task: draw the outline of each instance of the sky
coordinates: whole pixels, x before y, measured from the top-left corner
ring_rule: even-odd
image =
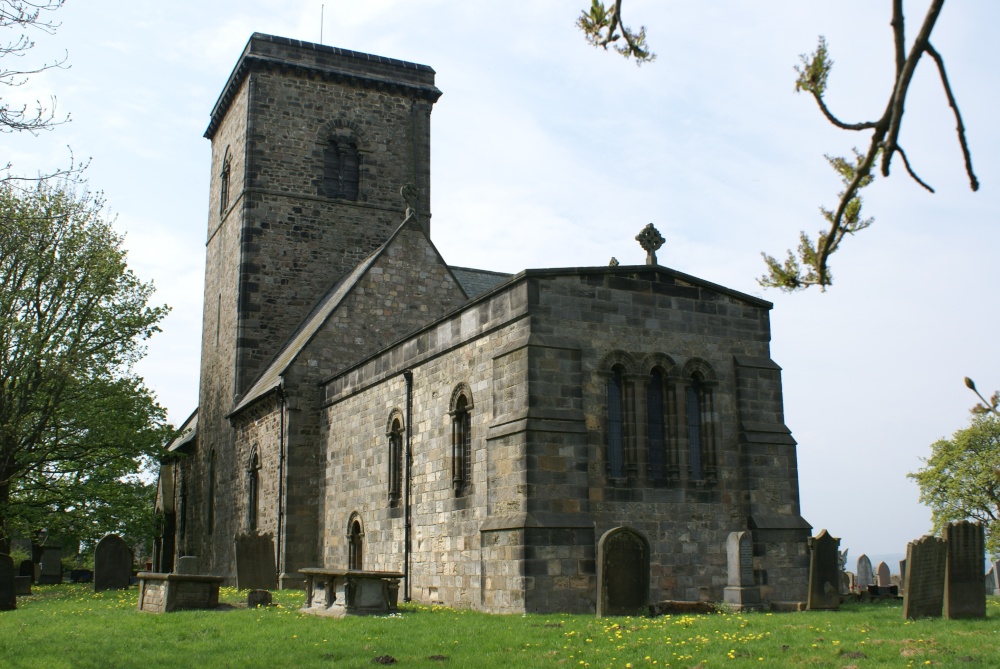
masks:
[[[68,55],[67,66],[37,75],[5,98],[29,101],[56,96],[58,114],[70,113],[71,121],[37,137],[0,135],[0,150],[20,174],[33,174],[87,159],[89,188],[104,193],[137,275],[156,284],[155,302],[173,307],[137,368],[177,425],[196,407],[208,204],[210,144],[203,136],[213,104],[250,35],[255,31],[316,42],[325,44],[431,65],[443,94],[432,114],[432,238],[449,264],[512,272],[535,267],[606,265],[612,255],[626,265],[645,261],[634,236],[651,221],[667,239],[658,260],[666,266],[773,302],[771,356],[783,369],[785,420],[797,441],[802,517],[839,538],[852,556],[902,556],[907,542],[930,531],[930,513],[907,474],[921,467],[932,443],[966,426],[975,397],[961,382],[968,374],[985,392],[1000,387],[994,259],[1000,244],[1000,132],[995,121],[1000,92],[995,64],[983,56],[1000,21],[1000,3],[982,0],[946,4],[933,34],[962,113],[981,189],[970,192],[950,110],[931,60],[922,59],[912,84],[899,140],[917,173],[938,191],[930,195],[907,177],[898,158],[889,179],[878,178],[866,191],[864,209],[876,222],[844,243],[832,260],[833,288],[790,294],[760,288],[761,250],[782,257],[803,229],[813,235],[823,227],[819,206],[833,207],[841,184],[823,157],[868,147],[869,135],[834,129],[808,96],[794,93],[794,64],[825,35],[834,63],[826,101],[846,121],[875,120],[886,106],[894,74],[889,0],[772,0],[768,2],[624,0],[625,23],[645,26],[657,60],[641,67],[586,44],[573,21],[589,0],[489,3],[464,0],[230,1],[70,0],[53,18],[62,22],[56,35],[36,34],[36,48],[18,66]],[[928,2],[905,2],[908,34],[916,35]]]

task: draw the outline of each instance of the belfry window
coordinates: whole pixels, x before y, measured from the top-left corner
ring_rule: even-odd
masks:
[[[611,478],[621,478],[625,476],[625,390],[623,368],[619,365],[615,365],[607,382],[607,440],[608,474]]]
[[[222,169],[220,175],[220,191],[219,195],[220,209],[220,216],[224,216],[228,208],[230,195],[231,157],[229,153],[229,147],[227,146],[224,154]]]
[[[326,197],[357,201],[359,194],[360,168],[360,155],[356,143],[353,139],[342,137],[334,137],[329,140],[324,149],[322,192]]]
[[[652,370],[647,389],[647,424],[646,428],[648,449],[647,454],[650,478],[656,483],[662,483],[667,479],[666,458],[666,445],[665,394],[666,387],[664,375],[659,368]]]
[[[455,402],[454,409],[451,413],[452,419],[452,481],[456,495],[463,495],[471,482],[472,465],[471,442],[471,415],[469,401],[463,393]]]
[[[714,483],[717,477],[715,442],[714,410],[712,388],[699,373],[694,373],[690,378],[686,391],[686,415],[688,443],[688,453],[689,475],[692,481]]]
[[[249,533],[257,530],[258,522],[259,488],[259,481],[260,461],[256,448],[254,448],[248,461],[247,478],[247,525]]]

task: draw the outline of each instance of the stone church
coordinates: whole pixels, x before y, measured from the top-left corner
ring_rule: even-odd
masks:
[[[162,466],[157,506],[165,529],[156,549],[156,570],[170,571],[179,556],[196,556],[199,572],[234,578],[234,535],[271,534],[281,587],[302,587],[302,567],[355,568],[404,572],[403,594],[414,601],[508,613],[595,610],[600,540],[609,531],[626,526],[645,542],[650,573],[638,575],[653,599],[721,601],[727,581],[727,536],[733,531],[752,531],[752,578],[768,601],[805,600],[810,526],[800,516],[795,442],[784,423],[780,369],[769,357],[771,303],[656,264],[659,235],[651,226],[639,236],[648,252],[644,265],[527,269],[515,275],[448,265],[431,239],[430,116],[441,93],[428,66],[256,33],[249,40],[214,107],[205,136],[213,144],[199,402]]]

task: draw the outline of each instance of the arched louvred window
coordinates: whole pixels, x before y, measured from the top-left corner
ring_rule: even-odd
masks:
[[[466,396],[462,393],[455,401],[452,416],[452,475],[453,485],[456,495],[461,495],[466,492],[472,477],[471,428],[471,407]]]
[[[654,483],[663,484],[667,479],[667,428],[665,408],[666,384],[665,374],[658,367],[652,370],[647,387],[647,422],[646,429],[648,450],[647,457],[650,477]]]
[[[387,434],[388,446],[388,499],[391,506],[398,506],[400,499],[402,487],[403,461],[403,430],[401,418],[395,414],[390,420],[390,426]]]
[[[625,476],[625,384],[623,368],[619,365],[615,365],[607,384],[607,409],[608,431],[607,449],[608,453],[608,473],[611,478],[621,478]]]
[[[360,155],[356,142],[350,137],[337,136],[330,139],[324,149],[324,164],[322,186],[323,193],[326,197],[355,201],[359,200],[360,164]]]
[[[220,191],[219,195],[220,211],[220,216],[224,216],[228,208],[230,199],[231,156],[227,145],[224,155],[220,175]]]
[[[248,532],[256,532],[258,525],[259,487],[259,472],[261,467],[259,457],[255,447],[251,453],[248,463],[247,476],[247,522]]]

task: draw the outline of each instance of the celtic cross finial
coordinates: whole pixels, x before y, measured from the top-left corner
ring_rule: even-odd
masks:
[[[413,184],[408,183],[400,188],[400,193],[407,205],[406,217],[417,213],[417,209],[419,193]]]
[[[652,223],[648,223],[643,229],[635,238],[640,244],[647,254],[646,261],[646,265],[657,265],[656,251],[662,246],[665,240]]]

